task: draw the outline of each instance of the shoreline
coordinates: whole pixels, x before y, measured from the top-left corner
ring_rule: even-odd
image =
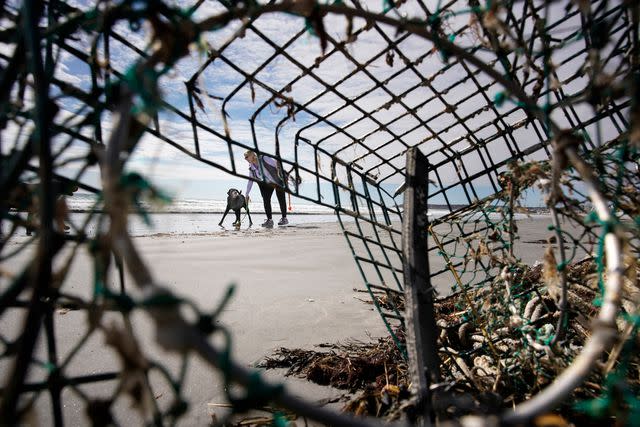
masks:
[[[203,214],[220,215],[224,214],[224,210],[206,211],[205,210],[199,211],[184,211],[173,210],[169,211],[146,211],[147,214],[182,214],[186,215],[191,214]],[[335,215],[335,212],[287,212],[287,215]],[[106,213],[103,209],[96,210],[73,209],[69,209],[69,213]],[[251,214],[265,214],[265,211],[250,211]],[[241,211],[241,215],[245,215],[246,213],[245,210]],[[133,211],[128,214],[136,214],[139,212]],[[229,210],[228,215],[232,215],[233,211]],[[16,211],[20,212],[27,213],[25,211]]]
[[[260,226],[265,218],[265,214],[260,212],[253,212],[251,218],[254,224],[250,225],[246,214],[241,214],[242,225],[238,228],[232,225],[235,219],[234,213],[229,213],[225,219],[223,225],[218,225],[223,213],[207,212],[172,213],[166,212],[150,213],[144,218],[136,213],[129,216],[129,231],[132,236],[216,236],[228,234],[243,234],[248,235],[261,234],[265,229]],[[278,226],[271,230],[276,234],[280,231],[304,230],[314,226],[332,225],[339,229],[339,223],[348,224],[353,224],[357,219],[345,213],[339,216],[335,213],[327,213],[321,214],[302,212],[292,212],[288,214],[290,223],[286,226]],[[70,212],[67,222],[74,229],[83,225],[91,212]],[[529,215],[519,214],[515,221],[546,221],[550,223],[550,215]],[[99,214],[93,214],[94,218],[90,220],[86,230],[89,237],[98,232],[99,223]],[[3,221],[3,232],[9,232],[9,221]],[[437,214],[431,214],[429,220],[435,222],[438,218]],[[359,224],[364,225],[363,221],[367,222],[367,227],[371,227],[366,217]],[[393,220],[392,227],[399,227],[399,222]],[[17,236],[25,235],[23,231],[18,231]],[[384,224],[383,218],[377,218]],[[280,217],[276,212],[273,217]]]

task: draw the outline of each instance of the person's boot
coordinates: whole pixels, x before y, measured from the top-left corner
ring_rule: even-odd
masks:
[[[262,225],[262,227],[269,228],[273,228],[274,224],[273,220],[271,219],[267,219]]]

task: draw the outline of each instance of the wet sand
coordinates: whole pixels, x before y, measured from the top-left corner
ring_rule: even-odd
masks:
[[[362,288],[362,281],[345,240],[336,223],[290,227],[270,231],[258,229],[236,231],[230,230],[214,235],[161,235],[137,237],[133,240],[149,264],[158,283],[191,300],[203,311],[213,311],[231,283],[235,285],[235,294],[218,320],[232,333],[233,358],[249,367],[278,347],[311,347],[315,344],[352,339],[369,340],[369,336],[377,337],[385,335],[386,329],[370,306],[354,298],[354,287]],[[226,402],[222,378],[199,359],[191,358],[183,392],[190,405],[189,412],[181,420],[181,425],[209,425],[211,409],[208,404]],[[119,371],[119,362],[111,349],[105,346],[103,333],[95,332],[65,370],[66,375],[87,375]],[[59,355],[63,360],[86,332],[86,312],[59,310],[54,317]],[[154,343],[155,328],[144,313],[135,311],[131,317],[136,335],[146,356],[163,363],[175,374],[179,371],[179,359],[162,351]],[[92,292],[93,265],[84,251],[74,263],[63,289],[68,294],[89,298]],[[265,377],[284,382],[293,392],[314,401],[339,395],[340,391],[281,376],[282,372],[267,372]],[[72,390],[62,394],[65,401],[63,412],[67,425],[86,425],[85,404]],[[2,335],[10,339],[16,337],[24,310],[8,310],[0,320]],[[140,425],[140,420],[126,397],[117,402],[115,412],[120,425]],[[152,374],[156,402],[161,408],[170,405],[173,394],[167,382]],[[117,381],[106,381],[80,388],[85,393],[106,398],[113,393]],[[49,424],[50,412],[47,393],[42,393],[37,405],[39,424]],[[28,256],[28,251],[3,265],[3,269],[17,271]],[[44,379],[44,369],[32,369],[30,382]],[[104,323],[120,323],[121,315],[106,315]],[[46,358],[46,346],[42,338],[38,344],[40,358]],[[125,281],[126,289],[139,298],[128,276]],[[0,368],[3,378],[9,370],[8,363],[1,361]],[[117,276],[113,275],[112,286],[117,289]],[[8,251],[15,245],[15,241],[9,243]]]

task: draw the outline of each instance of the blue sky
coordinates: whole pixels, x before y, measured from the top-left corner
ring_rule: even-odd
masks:
[[[434,165],[445,158],[434,151],[447,143],[455,151],[470,150],[474,144],[500,131],[492,111],[483,111],[465,120],[470,129],[480,129],[468,134],[447,107],[466,97],[472,86],[449,87],[468,73],[458,64],[439,74],[444,64],[430,43],[413,36],[403,38],[399,47],[416,70],[399,73],[406,66],[397,56],[391,65],[380,52],[387,45],[382,37],[399,38],[394,29],[381,25],[383,34],[368,30],[347,46],[350,54],[361,63],[374,59],[367,68],[368,74],[358,72],[338,85],[335,92],[316,98],[326,87],[308,75],[292,85],[287,93],[299,105],[310,103],[292,119],[287,119],[286,108],[276,106],[269,91],[256,84],[239,86],[245,78],[228,64],[218,58],[202,73],[196,83],[198,87],[217,97],[225,97],[238,89],[225,105],[231,140],[273,154],[277,135],[284,160],[293,161],[296,136],[318,144],[331,154],[355,139],[363,138],[363,145],[340,151],[340,157],[346,162],[360,158],[358,164],[375,175],[388,176],[394,172],[388,165],[380,165],[380,158],[392,159],[391,164],[400,169],[404,166],[404,149],[400,143],[379,147],[396,133],[408,147],[429,140],[420,147]],[[204,35],[199,48],[194,44],[190,54],[159,81],[164,100],[180,111],[190,113],[184,84],[205,61],[206,55],[202,48],[219,49],[233,37],[233,43],[223,52],[227,58],[258,81],[278,92],[304,71],[296,63],[307,67],[317,64],[313,72],[325,83],[334,84],[355,71],[356,65],[338,51],[329,50],[323,58],[317,38],[306,32],[285,48],[289,58],[282,55],[262,66],[275,50],[257,33],[248,28],[242,38],[234,38],[243,25],[235,21],[223,29]],[[128,162],[128,168],[141,173],[179,198],[223,199],[229,187],[244,188],[247,180],[200,162],[147,133]],[[215,132],[197,129],[202,158],[230,170],[234,159],[237,173],[248,174],[242,147],[229,147],[223,137],[222,101],[203,96],[204,111],[196,107],[196,116],[200,123]],[[293,36],[304,29],[304,20],[283,14],[261,16],[254,22],[255,28],[279,46],[285,46]],[[166,110],[159,113],[161,133],[190,152],[195,152],[192,125],[173,112]],[[55,76],[88,91],[91,86],[89,67],[70,54],[61,50]],[[524,112],[507,103],[499,109],[501,113],[509,111],[504,124],[514,127],[518,145],[523,149],[540,141],[532,127],[522,127]],[[319,163],[318,172],[331,180],[330,157],[316,155],[307,143],[299,143],[298,163],[314,171]],[[124,72],[138,57],[133,51],[115,39],[111,39],[109,61],[114,69]],[[119,23],[115,30],[139,48],[148,51],[149,29],[145,26],[135,32],[125,23]],[[329,15],[324,21],[330,35],[339,42],[345,40],[346,19]],[[497,162],[511,156],[502,138],[488,145],[484,156],[489,154]],[[456,114],[461,118],[488,103],[478,95],[459,104]],[[470,151],[462,160],[469,174],[482,174],[484,167],[476,151]],[[221,12],[224,8],[215,1],[205,1],[193,17],[196,21]],[[444,186],[457,182],[456,164],[450,163],[437,168]],[[559,80],[575,74],[582,64],[580,58],[557,67]],[[488,177],[484,175],[473,181],[479,198],[494,193]],[[470,24],[468,16],[447,16],[446,27],[451,33]],[[71,45],[87,53],[92,40],[89,35],[80,32]],[[313,198],[317,197],[313,176],[304,173],[302,191]],[[479,42],[472,30],[456,37],[456,43],[469,47]],[[407,17],[425,15],[417,5],[409,1],[399,9]],[[464,193],[460,187],[447,191],[451,203],[467,203]],[[400,172],[385,181],[384,188],[391,193],[404,179]],[[68,158],[88,152],[87,145],[77,141],[68,152]],[[603,140],[618,135],[613,123],[602,123]],[[110,113],[104,113],[102,119],[103,134],[108,137],[113,121]],[[539,192],[530,191],[525,198],[525,205],[541,205]],[[558,62],[581,47],[572,43],[558,53]],[[594,115],[589,107],[577,106],[576,113],[583,121]],[[315,114],[327,117],[341,129],[337,133],[328,124],[316,123]],[[569,127],[572,123],[558,110],[552,117],[562,126]],[[570,91],[582,90],[587,80],[579,78],[567,86]],[[89,184],[97,185],[99,171],[92,169],[84,177]],[[355,101],[355,106],[331,114],[345,103],[344,97]],[[81,105],[68,99],[61,106],[70,112]],[[332,195],[329,182],[321,185],[323,200]],[[545,160],[546,153],[539,151],[528,156],[526,160]],[[366,7],[374,10],[382,7],[382,1],[365,2]],[[417,118],[428,121],[428,127],[409,131],[418,123]],[[487,89],[489,100],[501,89],[497,84]],[[72,177],[77,167],[70,163],[63,172]],[[93,2],[75,1],[76,6],[86,10]],[[356,31],[367,23],[356,18],[353,25]],[[492,82],[480,73],[477,78],[483,85]],[[105,61],[104,46],[99,44],[99,56]],[[339,170],[337,179],[346,183],[346,175]],[[480,52],[481,58],[488,62],[495,58]],[[366,92],[377,84],[373,79],[383,83],[383,87]],[[265,108],[251,121],[257,108],[264,104]],[[444,203],[442,196],[432,199],[431,203]],[[429,85],[418,85],[423,77],[429,79]],[[595,136],[595,128],[591,125],[589,132]],[[184,8],[191,2],[178,2]],[[566,22],[568,29],[577,22]],[[391,102],[396,95],[402,102]],[[384,128],[372,133],[381,123]],[[63,137],[54,142],[63,145]],[[371,118],[361,119],[366,112]],[[70,114],[63,111],[61,119]]]

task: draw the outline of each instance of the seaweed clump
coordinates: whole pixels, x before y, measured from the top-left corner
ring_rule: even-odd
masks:
[[[369,415],[394,419],[399,417],[403,405],[409,405],[408,378],[407,365],[395,341],[389,336],[367,343],[356,341],[333,344],[321,344],[317,346],[320,350],[310,350],[279,348],[258,363],[258,367],[265,369],[287,368],[286,375],[305,379],[320,385],[328,385],[348,392],[343,399],[348,401],[342,409],[360,415]],[[404,342],[404,336],[398,331],[399,338]]]

